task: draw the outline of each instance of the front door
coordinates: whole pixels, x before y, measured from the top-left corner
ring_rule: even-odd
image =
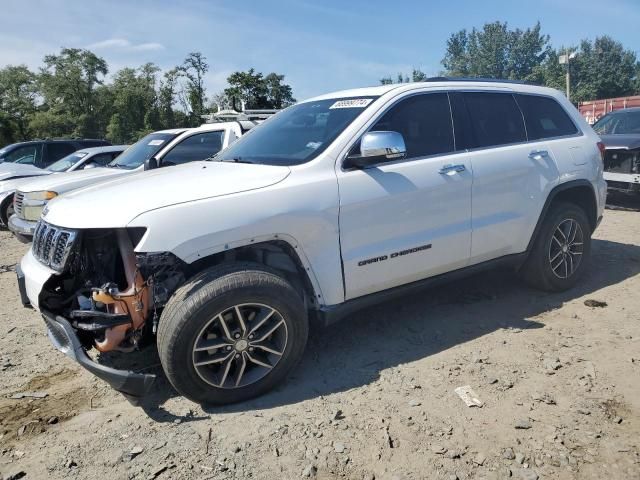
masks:
[[[456,151],[448,93],[424,93],[403,98],[383,114],[370,131],[396,131],[403,135],[408,152],[404,159],[371,167],[337,172],[340,192],[340,239],[344,273],[346,300],[407,283],[466,266],[469,258],[471,242],[471,202],[472,172],[467,153]]]

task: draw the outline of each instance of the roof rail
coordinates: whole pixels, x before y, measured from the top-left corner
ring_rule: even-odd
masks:
[[[277,113],[280,110],[274,109],[248,110],[238,111],[229,109],[225,109],[214,113],[201,115],[201,118],[207,123],[212,123],[232,121],[250,121],[259,122],[263,121]]]
[[[501,79],[481,77],[456,77],[439,76],[435,77],[431,77],[424,80],[426,82],[442,82],[446,81],[469,82],[483,82],[504,83],[517,84],[532,85],[536,85],[536,83],[528,81],[522,80]]]

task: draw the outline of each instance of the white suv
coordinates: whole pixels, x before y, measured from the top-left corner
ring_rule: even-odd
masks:
[[[181,394],[200,403],[225,403],[243,400],[267,391],[284,378],[304,353],[310,320],[328,324],[356,309],[414,288],[499,264],[512,264],[530,284],[551,292],[571,288],[587,268],[592,234],[602,216],[606,193],[599,139],[565,97],[551,89],[506,82],[436,81],[350,90],[317,97],[281,111],[208,162],[196,162],[65,195],[51,202],[37,229],[31,251],[23,258],[18,273],[23,299],[41,311],[55,346],[131,398],[145,394],[153,381],[153,375],[115,370],[89,359],[85,349],[130,351],[140,346],[144,338],[156,335],[161,362],[167,377]]]

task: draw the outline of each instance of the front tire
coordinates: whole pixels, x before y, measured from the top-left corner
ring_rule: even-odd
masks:
[[[0,228],[8,229],[8,221],[11,216],[14,212],[13,205],[13,195],[8,196],[0,206]]]
[[[160,360],[168,379],[177,391],[194,402],[205,404],[224,404],[242,401],[261,395],[283,381],[302,356],[308,336],[308,321],[304,304],[297,291],[281,276],[258,265],[245,264],[228,267],[215,267],[203,272],[176,291],[167,305],[160,319],[157,338]]]
[[[527,260],[521,270],[521,274],[525,281],[532,287],[551,292],[559,292],[572,288],[580,278],[588,267],[591,249],[591,239],[592,229],[584,210],[575,204],[563,202],[552,206],[544,221]]]

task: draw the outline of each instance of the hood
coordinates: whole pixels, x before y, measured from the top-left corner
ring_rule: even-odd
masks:
[[[0,181],[0,200],[5,199],[6,195],[11,194],[33,179],[31,176],[26,178],[15,178],[10,180]]]
[[[640,148],[640,134],[615,134],[611,135],[599,135],[602,141],[607,149],[624,149],[631,150]]]
[[[21,191],[27,192],[42,191],[48,190],[57,192],[59,195],[94,183],[110,179],[121,175],[134,173],[137,170],[129,170],[114,168],[95,168],[91,169],[59,173],[55,175],[44,178],[32,179],[26,184],[22,186]]]
[[[50,174],[51,172],[39,168],[32,165],[9,163],[0,163],[0,180],[8,180],[13,178],[30,177]]]
[[[54,200],[48,204],[45,220],[55,225],[70,228],[111,228],[124,227],[139,215],[148,211],[173,205],[263,188],[281,182],[291,173],[289,167],[220,162],[210,162],[200,161],[173,167],[166,167],[75,191]]]

